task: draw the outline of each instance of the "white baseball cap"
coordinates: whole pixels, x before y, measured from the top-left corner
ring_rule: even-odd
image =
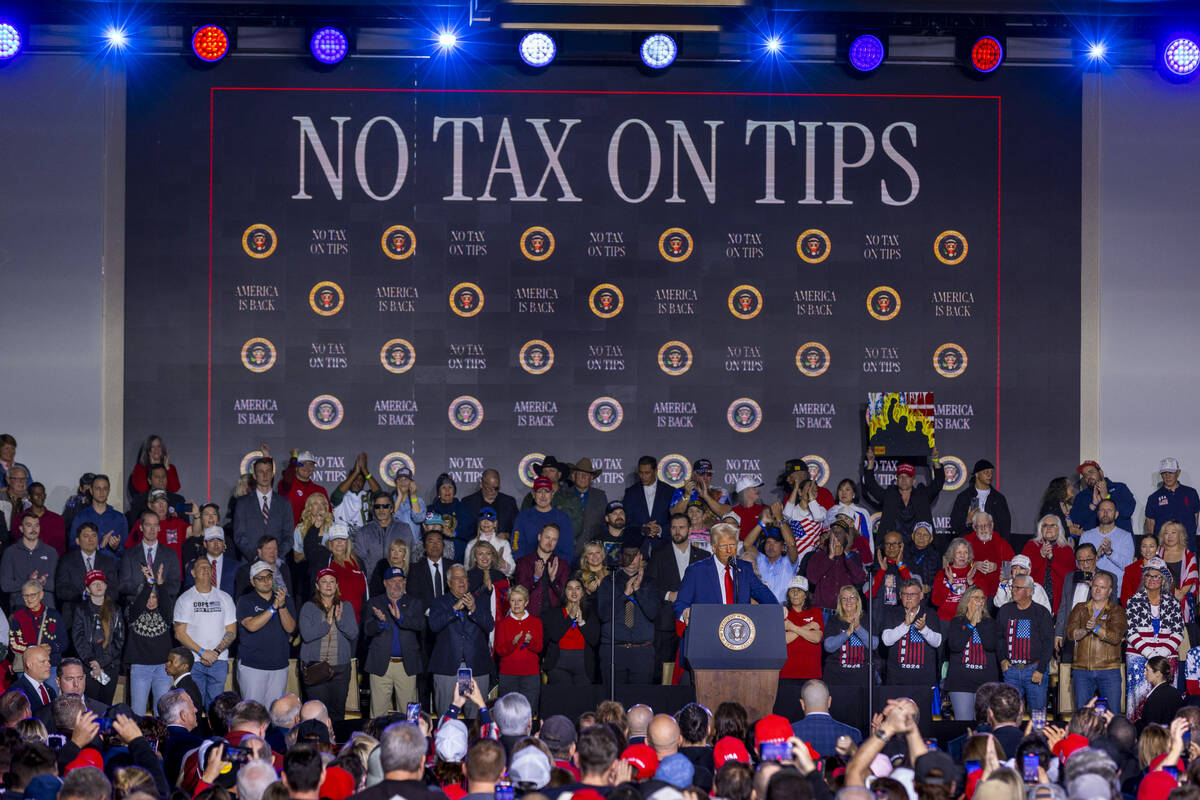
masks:
[[[204,529],[203,536],[204,541],[216,539],[224,539],[225,533],[221,527],[217,526],[211,526]]]
[[[1169,457],[1161,459],[1159,470],[1160,473],[1169,472],[1176,472],[1180,470],[1180,465],[1177,458]]]
[[[763,482],[760,477],[747,475],[739,478],[736,484],[736,492],[740,493],[746,489],[751,488],[759,487],[763,486]]]
[[[312,452],[307,450],[299,453],[297,457],[297,463],[316,462],[316,458]]]

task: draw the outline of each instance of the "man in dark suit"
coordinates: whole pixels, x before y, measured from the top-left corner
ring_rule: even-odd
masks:
[[[821,680],[810,680],[803,685],[800,704],[805,716],[800,721],[792,724],[792,729],[795,736],[808,743],[822,755],[833,755],[836,751],[837,740],[842,736],[848,736],[855,746],[861,743],[862,737],[858,729],[833,719],[829,712],[831,700],[828,688]]]
[[[676,617],[687,624],[692,604],[747,604],[753,599],[761,604],[778,605],[778,601],[772,592],[755,574],[750,563],[736,557],[738,538],[738,528],[728,523],[717,523],[710,532],[713,549],[713,558],[700,561],[687,568],[673,605]]]
[[[70,549],[58,562],[53,590],[57,605],[63,617],[67,630],[71,630],[74,612],[86,594],[84,587],[86,573],[94,569],[103,572],[109,586],[118,586],[119,566],[116,558],[106,551],[99,549],[99,539],[96,526],[85,522],[78,530],[78,549]]]
[[[205,529],[203,536],[205,556],[210,562],[214,569],[213,585],[235,598],[237,573],[242,564],[226,552],[225,534],[222,528],[215,526]],[[190,588],[194,583],[190,569],[185,571],[183,589]]]
[[[670,685],[679,642],[673,605],[687,567],[711,557],[708,552],[689,543],[690,526],[686,514],[672,514],[669,521],[671,545],[660,549],[653,555],[649,563],[648,571],[656,586],[663,601],[656,621],[655,640],[656,663],[660,665],[663,685]]]
[[[29,700],[31,715],[36,716],[42,708],[49,705],[58,695],[57,690],[47,682],[51,675],[50,652],[46,645],[32,645],[24,651],[24,663],[25,669],[12,686],[21,690]]]
[[[259,538],[256,547],[256,557],[253,562],[262,561],[273,566],[273,574],[275,582],[275,589],[285,587],[289,596],[295,596],[292,584],[291,571],[279,556],[279,548],[278,541],[273,537],[264,535]],[[229,593],[236,600],[251,589],[250,570],[251,564],[242,563],[237,567],[234,580],[234,591]]]
[[[606,529],[605,517],[608,500],[606,492],[593,486],[593,482],[601,473],[601,469],[595,469],[590,458],[584,457],[570,467],[570,478],[582,507],[582,522],[581,529],[575,531],[575,563],[577,563],[587,543],[594,539],[602,537]]]
[[[203,716],[205,708],[202,693],[191,672],[195,664],[195,655],[192,650],[182,646],[173,648],[168,655],[165,666],[166,673],[172,679],[171,690],[183,690],[190,698],[199,716]]]
[[[421,601],[424,608],[431,608],[434,600],[448,592],[447,571],[454,561],[444,557],[444,541],[441,525],[427,525],[423,533],[424,556],[412,564],[407,576],[406,584],[409,593]]]
[[[650,684],[654,675],[654,647],[655,625],[662,602],[662,594],[647,572],[643,537],[636,530],[625,533],[620,553],[620,569],[614,570],[612,577],[601,582],[596,594],[595,610],[602,624],[600,642],[601,680],[607,685]]]
[[[248,493],[238,500],[234,508],[234,540],[240,556],[248,562],[253,562],[255,545],[263,535],[274,536],[278,543],[280,557],[286,557],[292,548],[293,512],[289,500],[273,490],[274,462],[270,457],[262,457],[255,460],[253,467],[254,485]]]
[[[670,501],[674,490],[669,484],[657,479],[658,462],[656,458],[647,455],[639,458],[637,466],[638,483],[626,489],[623,499],[628,530],[639,531],[651,543],[652,549],[657,549],[668,541],[665,535],[669,522]]]
[[[363,630],[369,641],[364,667],[370,677],[372,718],[383,716],[392,710],[403,712],[408,703],[417,701],[416,679],[424,668],[424,654],[419,637],[425,629],[425,607],[418,598],[405,594],[407,576],[400,567],[388,567],[384,572],[384,593],[370,599],[363,614]]]
[[[484,470],[481,476],[478,490],[464,498],[463,502],[470,510],[473,517],[478,518],[479,511],[487,506],[491,508],[497,513],[497,532],[510,536],[518,510],[515,498],[500,491],[500,476],[497,470],[488,468]]]
[[[110,707],[101,702],[85,696],[86,674],[82,663],[78,658],[68,657],[62,660],[56,670],[60,695],[55,700],[68,696],[75,696],[82,699],[88,710],[101,717]],[[35,712],[34,716],[43,722],[48,732],[72,734],[73,726],[64,731],[60,730],[54,719],[53,712],[55,703],[51,702]]]
[[[443,714],[453,698],[460,665],[465,663],[473,672],[473,677],[481,693],[487,695],[492,663],[488,636],[494,627],[494,620],[487,603],[476,602],[468,587],[467,570],[461,565],[451,564],[447,580],[449,592],[435,599],[431,604],[428,619],[429,629],[434,638],[434,648],[428,665],[433,677],[437,715]],[[472,704],[464,713],[469,719],[478,714],[478,709]]]
[[[119,568],[119,584],[121,597],[127,601],[137,594],[146,577],[142,568],[148,568],[155,582],[159,584],[169,604],[173,604],[181,589],[181,572],[179,558],[173,550],[158,542],[160,519],[154,511],[145,511],[142,516],[142,541],[134,546],[126,548],[121,557]]]
[[[199,722],[197,709],[192,699],[187,692],[181,689],[172,689],[158,699],[156,717],[167,726],[167,739],[161,746],[164,771],[171,786],[176,783],[183,760],[187,752],[199,746],[203,740],[197,733]]]

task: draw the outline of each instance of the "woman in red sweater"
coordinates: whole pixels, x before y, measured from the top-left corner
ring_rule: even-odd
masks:
[[[499,659],[499,693],[519,692],[528,699],[532,708],[537,710],[541,687],[540,656],[543,649],[543,628],[541,620],[528,612],[529,592],[526,587],[518,585],[509,591],[509,613],[498,621],[495,628],[495,649]]]
[[[142,494],[149,491],[148,474],[150,466],[162,464],[167,470],[167,492],[180,492],[181,484],[175,466],[170,464],[168,455],[161,437],[152,434],[144,441],[139,450],[136,463],[130,478],[130,483],[134,494]]]
[[[968,587],[974,584],[976,569],[973,563],[974,555],[970,544],[963,538],[955,538],[948,546],[943,559],[944,567],[935,577],[931,599],[932,603],[938,610],[938,615],[941,620],[948,621],[954,618],[957,613],[958,605]]]
[[[822,641],[824,634],[824,614],[820,608],[809,608],[808,584],[807,578],[798,575],[792,579],[788,586],[785,605],[787,612],[784,623],[787,648],[787,660],[780,672],[780,684],[792,684],[798,689],[806,680],[822,678]]]

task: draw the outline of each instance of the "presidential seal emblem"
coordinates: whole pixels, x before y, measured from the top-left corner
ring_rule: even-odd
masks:
[[[621,291],[616,285],[606,283],[595,286],[589,296],[589,307],[596,316],[607,319],[614,317],[620,313],[623,307],[623,295]]]
[[[756,287],[747,284],[735,287],[731,292],[728,299],[728,307],[732,314],[739,319],[746,320],[756,317],[762,309],[763,301],[762,295]]]
[[[595,399],[588,408],[588,420],[592,427],[601,432],[610,432],[619,427],[623,420],[623,409],[620,403],[615,398],[604,396]]]
[[[545,454],[536,452],[526,454],[519,462],[517,472],[520,479],[527,487],[532,488],[533,482],[539,476],[534,470],[534,466],[538,466],[545,460]]]
[[[658,249],[663,258],[671,262],[681,262],[687,260],[692,253],[694,246],[693,239],[685,229],[678,227],[672,227],[663,232],[658,241]]]
[[[245,368],[255,373],[262,373],[271,369],[276,362],[277,352],[275,347],[271,341],[262,337],[254,337],[245,342],[241,351],[241,359]]]
[[[940,462],[945,474],[945,479],[943,491],[957,491],[965,485],[969,476],[968,475],[966,466],[962,459],[954,456],[940,456]]]
[[[385,255],[394,260],[403,260],[409,258],[415,253],[416,245],[415,233],[406,225],[393,225],[385,230],[381,238],[381,246]]]
[[[241,241],[244,252],[253,259],[264,259],[272,255],[276,248],[278,241],[274,230],[269,226],[260,223],[252,225],[244,231]]]
[[[665,343],[658,352],[658,364],[661,370],[670,376],[678,376],[687,372],[691,368],[693,357],[692,352],[686,343],[677,340]]]
[[[944,264],[953,266],[962,262],[967,254],[968,247],[966,238],[959,231],[948,230],[938,235],[934,244],[934,253],[938,260]]]
[[[477,284],[469,282],[462,282],[453,287],[449,296],[450,307],[455,314],[461,317],[472,317],[476,315],[482,310],[485,298],[481,289]]]
[[[481,424],[483,417],[483,408],[479,400],[471,396],[463,395],[452,400],[448,408],[448,417],[451,424],[457,429],[463,431],[470,431],[475,429]]]
[[[327,317],[337,315],[344,306],[345,296],[339,284],[331,281],[321,281],[314,285],[309,295],[310,307],[319,315]]]
[[[901,305],[900,296],[896,290],[888,286],[877,286],[868,294],[866,302],[867,309],[871,316],[880,321],[887,321],[893,319],[899,312]]]
[[[550,257],[555,247],[555,240],[553,235],[547,228],[540,226],[533,226],[524,231],[520,240],[520,248],[525,257],[534,261],[542,261]]]
[[[827,259],[831,251],[831,241],[829,237],[824,231],[817,229],[810,229],[801,233],[796,241],[796,251],[803,261],[812,264],[820,263]]]
[[[544,340],[536,339],[527,342],[523,345],[519,353],[519,361],[522,368],[527,372],[534,375],[540,375],[546,373],[554,364],[554,351],[550,344]]]
[[[737,433],[749,433],[758,428],[762,420],[761,408],[758,403],[749,398],[739,398],[731,403],[727,411],[727,420],[729,424]]]
[[[743,650],[752,645],[756,637],[756,629],[754,623],[749,616],[741,613],[732,613],[720,621],[718,629],[718,636],[723,646],[730,650],[738,651]]]
[[[808,377],[816,377],[825,373],[830,366],[830,354],[828,349],[822,344],[818,342],[806,342],[799,347],[796,353],[795,360],[797,368],[801,373]]]
[[[240,461],[240,470],[239,474],[244,475],[250,474],[253,469],[253,463],[264,455],[261,450],[253,450],[246,454]]]
[[[406,467],[411,474],[415,468],[413,460],[408,454],[400,451],[394,451],[385,455],[379,463],[378,474],[381,480],[390,487],[395,487],[397,473],[401,467]]]
[[[386,341],[380,350],[380,360],[383,367],[388,371],[394,374],[402,374],[410,370],[415,362],[415,349],[411,342],[402,338],[396,338]]]
[[[333,395],[320,395],[313,399],[308,408],[308,415],[311,423],[320,430],[332,430],[340,424],[344,415],[344,411],[341,401]]]
[[[828,463],[823,457],[813,454],[802,456],[802,461],[806,463],[808,467],[810,478],[816,482],[819,487],[825,486],[830,476],[830,469]]]
[[[674,487],[681,487],[691,476],[691,463],[684,455],[672,453],[662,457],[659,461],[658,479]]]
[[[954,343],[945,343],[938,347],[933,355],[933,365],[937,373],[947,378],[957,378],[964,372],[967,365],[967,355],[961,346]]]

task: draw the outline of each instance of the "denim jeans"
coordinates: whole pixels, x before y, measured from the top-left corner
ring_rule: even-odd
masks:
[[[1121,694],[1122,678],[1120,668],[1104,670],[1082,670],[1075,668],[1071,673],[1075,704],[1076,708],[1083,708],[1092,697],[1097,694],[1107,699],[1109,710],[1118,715],[1122,712],[1123,698]]]
[[[191,673],[203,698],[205,709],[209,706],[214,698],[224,690],[228,672],[229,664],[228,660],[219,659],[210,666],[205,666],[197,659],[192,668]]]
[[[1011,666],[1003,674],[1003,682],[1016,688],[1021,692],[1027,710],[1045,709],[1047,705],[1047,686],[1050,678],[1043,673],[1040,683],[1036,684],[1032,682],[1032,675],[1039,668],[1036,662],[1023,667]]]
[[[167,675],[164,664],[130,664],[130,704],[135,713],[139,715],[146,715],[146,706],[152,692],[154,705],[149,713],[154,714],[159,698],[172,688],[172,679]]]

